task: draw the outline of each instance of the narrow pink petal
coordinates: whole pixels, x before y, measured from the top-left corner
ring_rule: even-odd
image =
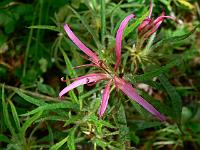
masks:
[[[175,20],[175,18],[171,16],[163,16],[165,15],[161,16],[156,19],[155,19],[153,23],[156,24],[163,21],[165,18],[169,18],[170,19]]]
[[[88,84],[94,82],[101,81],[99,80],[105,79],[108,77],[106,76],[108,75],[104,74],[100,73],[102,74],[91,74],[81,77],[66,87],[59,93],[59,97],[61,97],[69,91],[81,85]]]
[[[120,64],[121,60],[121,49],[122,43],[123,33],[126,26],[130,20],[130,19],[134,18],[134,15],[132,14],[130,15],[129,15],[122,21],[120,26],[117,32],[116,37],[116,43],[115,48],[116,54],[116,58],[115,71],[117,70]]]
[[[116,77],[115,78],[115,83],[116,87],[120,89],[125,94],[130,98],[134,100],[148,111],[158,118],[162,121],[166,120],[165,116],[161,115],[154,107],[145,100],[138,94],[137,93],[135,89],[134,89],[130,83],[128,83],[123,79]]]
[[[174,20],[175,20],[175,18],[171,16],[165,16],[165,12],[163,11],[161,15],[155,19],[153,23],[156,24],[163,21],[165,19],[163,18],[168,18]]]
[[[150,19],[152,14],[153,8],[153,4],[152,0],[151,0],[150,5],[150,9],[148,17]]]
[[[110,94],[110,88],[112,81],[111,79],[106,86],[103,92],[102,99],[99,111],[99,116],[102,117],[107,107],[108,101]]]
[[[99,60],[98,56],[91,50],[82,43],[76,36],[72,31],[68,25],[66,24],[65,23],[64,28],[65,30],[70,39],[73,41],[76,46],[80,48],[83,52],[91,58],[92,58],[93,61],[97,64],[98,64]]]

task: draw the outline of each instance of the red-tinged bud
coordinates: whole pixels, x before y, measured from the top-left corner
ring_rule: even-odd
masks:
[[[162,16],[157,17],[155,20],[150,18],[145,19],[140,25],[138,28],[138,33],[140,38],[146,39],[150,37],[152,34],[156,32],[164,20],[165,18],[169,18],[170,19],[175,20],[175,18],[171,16],[165,16],[165,12],[163,11],[161,15]]]
[[[142,20],[144,21],[140,24],[138,28],[138,32],[141,32],[151,21],[152,20],[148,18],[144,20]]]
[[[138,32],[141,32],[143,28],[145,28],[151,21],[151,17],[153,8],[153,4],[151,0],[150,5],[150,10],[147,18],[144,20],[143,21],[139,26],[138,28]]]

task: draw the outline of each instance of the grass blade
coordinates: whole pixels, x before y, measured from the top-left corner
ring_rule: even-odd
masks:
[[[42,114],[42,111],[39,111],[39,112],[35,114],[30,118],[27,120],[26,121],[23,125],[20,131],[22,131],[20,133],[22,138],[25,138],[26,131],[28,128],[29,127],[30,127],[32,123],[38,119]]]
[[[178,36],[171,37],[166,39],[161,40],[153,45],[151,48],[151,49],[155,49],[160,48],[158,47],[165,45],[169,45],[167,44],[171,45],[178,42],[179,41],[183,40],[187,38],[195,32],[197,28],[200,28],[200,24],[195,27],[194,28],[192,31],[186,34]]]
[[[119,136],[123,149],[126,149],[126,144],[124,143],[129,142],[128,133],[129,135],[129,128],[127,126],[126,114],[124,108],[125,107],[121,104],[119,108],[118,115],[117,119],[119,124],[118,123],[119,129]]]
[[[72,78],[77,77],[77,75],[74,69],[73,68],[73,67],[67,55],[64,51],[60,45],[60,48],[64,58],[68,72],[69,72],[69,76]],[[69,91],[69,94],[72,99],[75,103],[78,103],[79,102],[77,97],[74,92],[75,91],[70,90],[72,91]],[[83,89],[81,86],[77,88],[79,92],[79,93],[83,91]],[[69,80],[67,78],[66,81],[67,79],[67,84],[69,84]]]
[[[18,132],[20,129],[20,123],[18,115],[16,109],[14,105],[10,100],[9,102],[11,109],[12,114],[16,125]]]
[[[166,77],[167,76],[161,75],[160,74],[159,79],[160,81],[163,86],[168,94],[171,100],[172,110],[172,111],[174,115],[171,117],[175,117],[173,118],[176,119],[179,124],[181,120],[182,104],[180,95],[176,92],[176,90],[170,83]]]
[[[45,25],[34,25],[27,28],[34,29],[42,29],[54,31],[59,32],[63,31],[62,30],[55,26]]]
[[[39,107],[25,114],[20,115],[22,116],[26,116],[34,114],[39,112],[42,111],[52,110],[65,108],[72,109],[76,109],[78,105],[73,104],[75,103],[70,102],[66,101],[68,102],[55,103],[51,104],[47,104]]]
[[[98,91],[99,91],[105,87],[106,86],[99,86],[101,87],[97,87],[79,96],[80,99],[83,99],[90,96]]]
[[[75,134],[76,127],[71,130],[73,131],[70,131],[69,136],[67,137],[69,137],[67,142],[69,149],[70,150],[75,150],[75,138],[74,134]]]
[[[15,90],[18,95],[28,102],[33,104],[37,106],[41,106],[46,104],[44,101],[31,97],[23,93],[19,90]]]
[[[0,142],[12,143],[7,136],[6,136],[2,134],[0,134]]]
[[[63,145],[67,142],[68,138],[67,136],[66,138],[65,138],[51,147],[50,150],[57,150]]]
[[[166,65],[152,71],[145,73],[141,75],[133,75],[129,74],[125,75],[125,78],[134,84],[138,82],[143,82],[147,80],[154,78],[152,77],[156,77],[158,76],[162,73],[163,73],[167,71],[171,68],[180,64],[181,63],[179,59],[177,59],[173,61]]]
[[[62,47],[60,46],[61,51],[64,58],[67,69],[68,72],[70,77],[73,78],[77,77],[77,75],[74,69],[72,64],[71,63],[67,55],[64,51]]]
[[[8,105],[5,101],[5,97],[4,93],[5,95],[4,86],[3,84],[2,89],[2,99],[3,111],[3,115],[5,124],[10,131],[13,137],[14,136],[15,138],[16,134],[14,127],[12,125],[9,115],[8,109]]]

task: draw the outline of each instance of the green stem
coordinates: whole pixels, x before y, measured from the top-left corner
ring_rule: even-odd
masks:
[[[33,34],[33,28],[31,28],[29,32],[28,40],[27,43],[25,52],[24,63],[22,76],[24,77],[26,75],[27,61],[30,47]],[[36,9],[35,12],[33,16],[33,20],[32,21],[31,26],[33,26],[36,18],[37,7],[36,5]]]
[[[101,39],[102,45],[106,45],[104,43],[104,39],[106,32],[106,19],[105,4],[105,0],[101,0]]]
[[[35,47],[37,59],[38,57],[38,55],[37,57],[39,49],[39,44],[41,37],[40,33],[40,29],[37,29],[36,38],[36,43]],[[40,0],[39,3],[40,3],[39,16],[38,25],[41,25],[42,21],[42,17],[43,5],[43,0]]]

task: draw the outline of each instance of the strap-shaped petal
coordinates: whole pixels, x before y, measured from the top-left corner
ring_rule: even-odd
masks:
[[[99,111],[99,117],[102,117],[107,107],[108,101],[110,94],[110,85],[111,87],[112,80],[110,80],[107,84],[103,92],[102,99]]]
[[[94,61],[94,63],[98,64],[99,60],[98,56],[91,50],[82,43],[72,31],[68,25],[66,24],[65,23],[64,28],[66,32],[69,37],[78,48],[79,46],[80,51],[81,50],[87,55]]]
[[[118,88],[125,94],[130,98],[134,100],[148,111],[158,118],[162,121],[166,120],[165,117],[166,116],[161,115],[154,107],[141,97],[132,86],[130,83],[128,83],[123,79],[116,77],[114,78],[116,87]]]
[[[175,18],[171,16],[166,16],[162,15],[164,16],[160,16],[156,19],[155,19],[153,23],[156,25],[160,23],[161,22],[162,23],[165,18],[169,18],[170,19],[175,20]]]
[[[69,91],[81,85],[88,84],[93,82],[97,82],[103,79],[106,79],[107,77],[107,75],[105,74],[100,73],[98,74],[91,74],[77,78],[78,79],[66,87],[59,93],[59,97],[61,97]]]
[[[115,71],[117,70],[120,64],[121,60],[121,49],[122,43],[123,33],[126,26],[130,20],[130,19],[134,18],[134,15],[132,14],[130,15],[128,15],[121,23],[116,35],[116,43],[115,48],[116,54],[116,58]]]
[[[153,4],[152,0],[150,2],[150,9],[148,17],[150,19],[152,15],[153,8]]]

